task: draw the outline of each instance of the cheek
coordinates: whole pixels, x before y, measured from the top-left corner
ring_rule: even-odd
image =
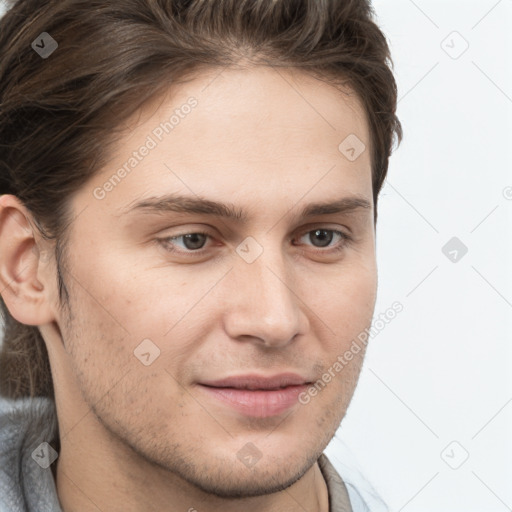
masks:
[[[164,337],[172,336],[173,330],[182,328],[182,320],[194,313],[194,309],[202,300],[219,280],[225,270],[221,269],[210,270],[201,274],[197,271],[193,273],[177,266],[166,265],[161,263],[152,265],[149,256],[143,261],[139,258],[125,256],[129,263],[123,266],[115,265],[116,258],[123,259],[122,254],[117,254],[103,272],[98,273],[96,289],[101,298],[101,302],[123,328],[135,339],[141,340],[152,335],[160,339]]]
[[[83,390],[89,390],[94,399],[99,399],[105,391],[115,385],[121,375],[127,371],[131,363],[130,352],[131,338],[112,316],[115,312],[106,310],[86,292],[75,287],[70,294],[71,319],[62,333],[74,372]]]
[[[182,389],[175,382],[176,370],[173,366],[166,371],[170,360],[182,361],[179,354],[168,352],[158,338],[159,333],[150,331],[151,322],[145,327],[139,325],[139,332],[147,335],[145,339],[154,339],[161,350],[156,358],[152,347],[146,345],[143,352],[137,350],[142,338],[140,334],[133,330],[127,332],[118,322],[123,316],[114,319],[114,315],[121,312],[112,307],[108,312],[84,291],[74,289],[72,297],[72,316],[70,324],[64,335],[76,384],[86,403],[115,429],[117,420],[122,417],[122,421],[135,426],[142,423],[149,407],[155,410],[155,414],[165,416],[165,410],[162,404],[174,403],[177,408],[183,405]],[[150,352],[151,361],[149,365],[144,365],[144,353]],[[135,308],[131,311],[132,323],[136,325]]]
[[[69,356],[69,361],[81,389],[88,395],[89,401],[94,403],[102,397],[106,391],[113,388],[122,376],[132,368],[135,360],[133,352],[136,345],[143,339],[128,323],[128,319],[138,309],[126,307],[125,284],[122,280],[116,280],[116,273],[108,271],[113,267],[103,264],[102,255],[97,258],[90,258],[88,267],[86,260],[79,261],[72,269],[72,276],[63,274],[69,294],[70,310],[68,319],[61,327],[64,343]]]
[[[375,307],[377,287],[377,278],[376,267],[371,262],[366,265],[359,264],[347,265],[339,268],[336,273],[331,274],[328,279],[323,279],[324,286],[311,285],[309,294],[312,298],[316,296],[315,303],[315,311],[321,319],[325,319],[325,323],[337,334],[341,334],[344,338],[365,329],[371,321]]]
[[[65,335],[71,340],[70,351],[75,371],[84,388],[90,389],[94,397],[99,396],[116,383],[126,372],[130,372],[128,380],[141,381],[145,388],[156,383],[150,375],[157,372],[164,381],[173,377],[181,381],[186,369],[186,362],[196,348],[194,342],[201,336],[201,322],[190,322],[200,308],[194,309],[199,299],[206,294],[213,284],[207,279],[197,279],[184,282],[183,275],[165,268],[142,269],[133,264],[130,269],[103,263],[101,267],[95,264],[94,278],[85,287],[71,282],[70,297],[73,317]],[[84,267],[74,273],[83,283],[91,269]],[[165,387],[175,386],[166,382]],[[210,280],[215,280],[217,276],[211,276]]]

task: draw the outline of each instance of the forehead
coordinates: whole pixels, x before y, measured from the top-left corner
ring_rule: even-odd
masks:
[[[253,67],[246,69],[220,69],[205,71],[189,81],[169,87],[165,94],[154,99],[123,125],[122,137],[116,145],[113,158],[87,185],[78,198],[77,209],[91,203],[96,208],[117,216],[138,199],[158,196],[164,193],[182,193],[231,202],[236,198],[255,208],[276,203],[282,209],[288,201],[295,204],[307,194],[312,201],[330,194],[338,199],[342,193],[364,195],[371,199],[370,135],[363,106],[355,93],[349,89],[341,90],[297,70],[286,68]],[[355,160],[345,150],[355,142],[357,154]],[[106,193],[100,201],[93,193],[99,188]]]

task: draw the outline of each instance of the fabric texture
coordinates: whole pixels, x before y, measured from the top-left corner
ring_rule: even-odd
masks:
[[[353,512],[346,486],[336,470],[332,465],[325,454],[321,454],[318,460],[318,463],[327,485],[329,497],[329,512]]]
[[[0,512],[62,512],[56,491],[52,468],[49,464],[52,451],[57,447],[56,440],[58,428],[54,402],[46,398],[39,397],[14,400],[0,398]]]
[[[62,512],[56,490],[53,471],[55,467],[54,461],[60,448],[58,437],[58,425],[54,400],[45,397],[27,398],[15,400],[0,397],[0,512]],[[363,499],[352,485],[346,485],[325,454],[321,454],[318,460],[319,466],[327,485],[329,497],[329,512],[365,512],[369,511]]]

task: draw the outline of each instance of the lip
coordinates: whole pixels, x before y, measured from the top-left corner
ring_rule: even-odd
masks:
[[[266,377],[254,374],[248,375],[235,376],[213,381],[204,381],[199,383],[199,387],[206,395],[246,416],[257,418],[264,418],[279,415],[291,408],[298,403],[298,398],[301,393],[307,390],[309,382],[298,374],[290,373],[282,373],[282,374]]]
[[[199,385],[200,389],[211,398],[216,400],[246,416],[257,418],[264,418],[274,416],[281,414],[299,403],[298,398],[301,393],[307,390],[308,385],[294,385],[275,390],[253,390],[224,387],[212,387],[204,385]]]
[[[251,374],[234,376],[212,381],[201,381],[199,384],[212,387],[221,388],[232,388],[256,390],[269,390],[287,387],[304,385],[310,383],[307,379],[295,373],[287,372],[268,377],[255,374]]]

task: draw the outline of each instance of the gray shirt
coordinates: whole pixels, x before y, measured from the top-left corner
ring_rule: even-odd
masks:
[[[48,398],[41,397],[13,400],[0,397],[0,512],[62,512],[56,489],[52,463],[58,452],[58,425],[54,401]],[[327,485],[329,497],[329,512],[365,512],[369,510],[357,490],[351,485],[346,485],[324,453],[318,458],[318,463]]]

